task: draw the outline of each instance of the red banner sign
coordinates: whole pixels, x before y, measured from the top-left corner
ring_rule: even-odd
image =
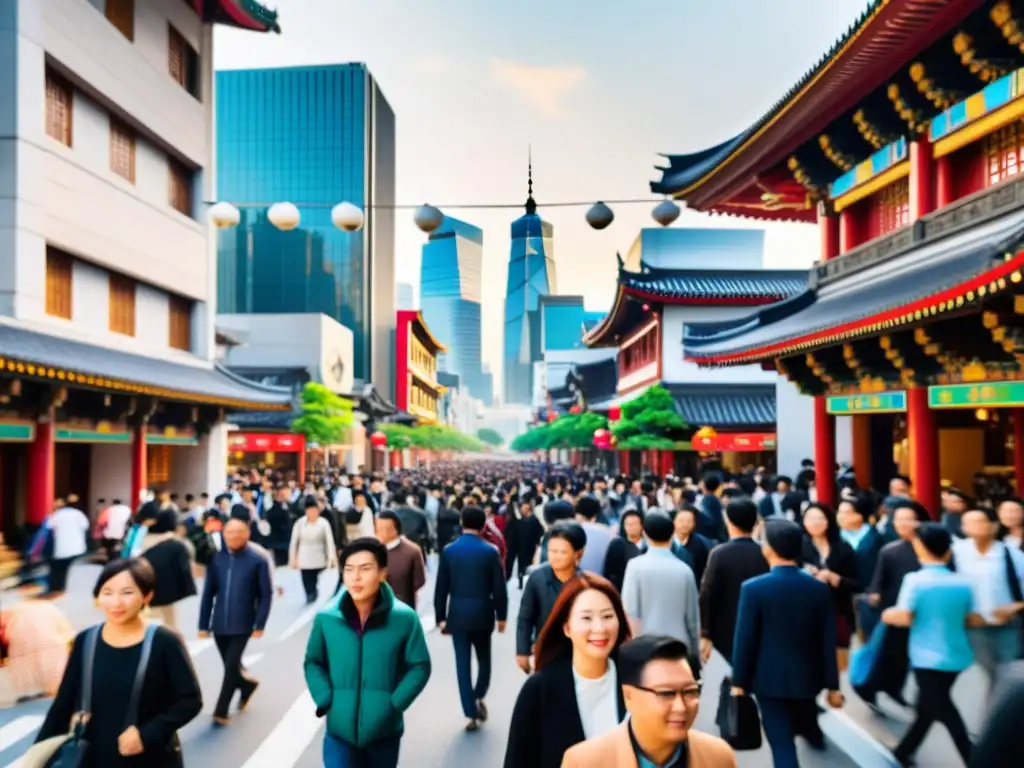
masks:
[[[755,451],[776,450],[776,433],[718,433],[713,436],[703,437],[695,437],[692,442],[692,447],[699,451],[717,451],[721,452],[736,451],[744,451],[751,452]]]
[[[235,433],[229,436],[229,450],[236,452],[256,453],[273,452],[303,452],[305,448],[305,441],[303,435],[264,433]]]

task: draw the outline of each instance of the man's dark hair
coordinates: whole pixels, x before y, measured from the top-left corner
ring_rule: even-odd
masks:
[[[185,495],[185,499],[186,503],[190,503],[194,501],[195,497],[192,493],[188,493]]]
[[[319,503],[317,499],[312,495],[308,495],[304,498],[303,507],[305,509],[314,508],[319,508]]]
[[[374,537],[362,537],[354,540],[345,546],[340,555],[339,562],[339,567],[343,569],[346,564],[348,559],[354,555],[361,552],[368,552],[372,554],[380,568],[386,568],[388,563],[388,551],[385,545]]]
[[[746,494],[738,487],[728,487],[723,489],[720,495],[721,499],[727,502],[739,498],[743,498]]]
[[[920,502],[910,499],[888,497],[886,501],[887,506],[891,499],[893,503],[891,514],[894,518],[896,514],[900,509],[909,509],[913,512],[918,522],[922,523],[931,522],[931,517],[927,509]]]
[[[916,535],[928,552],[937,558],[944,558],[952,547],[952,537],[949,531],[940,523],[929,522],[921,525],[917,528]]]
[[[402,524],[400,516],[394,511],[390,509],[380,511],[377,516],[377,520],[388,520],[393,524],[398,535],[402,535]]]
[[[646,536],[652,541],[656,543],[663,544],[671,541],[674,534],[674,525],[672,519],[665,513],[661,511],[651,511],[644,517],[643,524],[643,529]]]
[[[721,486],[721,479],[716,473],[709,473],[704,475],[702,479],[704,486],[708,493],[713,493]]]
[[[587,541],[587,537],[586,532],[579,523],[569,520],[563,520],[555,524],[550,530],[548,538],[549,542],[553,539],[561,539],[567,542],[571,546],[574,551],[579,552],[585,548]]]
[[[549,526],[555,525],[558,521],[571,519],[573,516],[573,507],[569,502],[562,500],[555,500],[544,504],[543,513],[545,520]]]
[[[600,502],[592,496],[588,495],[581,497],[576,503],[574,512],[589,521],[593,521],[597,519],[601,512]]]
[[[795,561],[800,558],[803,542],[803,531],[797,524],[785,519],[771,519],[766,522],[765,529],[765,540],[771,548],[782,560]]]
[[[461,512],[461,525],[463,529],[480,532],[486,524],[486,514],[480,506],[474,505],[466,505]]]
[[[675,638],[661,635],[642,635],[624,643],[618,651],[617,669],[619,684],[638,687],[643,685],[643,674],[647,665],[653,661],[666,660],[672,661],[689,660],[689,650],[685,643]]]
[[[98,577],[93,591],[94,597],[98,598],[104,585],[120,573],[127,571],[143,596],[149,596],[155,591],[156,583],[156,574],[151,564],[145,558],[119,558],[112,561],[105,566]]]
[[[231,507],[229,514],[230,518],[248,522],[251,521],[251,515],[248,507],[242,504],[236,504]]]
[[[725,515],[729,522],[743,533],[748,534],[752,533],[757,524],[758,516],[757,506],[750,498],[739,498],[730,501],[725,508]]]

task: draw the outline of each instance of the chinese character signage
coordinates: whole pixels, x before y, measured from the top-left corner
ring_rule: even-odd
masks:
[[[736,451],[740,452],[773,451],[776,447],[776,435],[772,433],[761,434],[757,433],[717,433],[713,435],[694,436],[691,443],[693,450],[702,451],[717,451],[721,452]]]
[[[239,452],[263,453],[268,452],[299,452],[304,450],[304,438],[300,435],[281,433],[269,433],[265,434],[249,433],[235,433],[229,437],[229,450]]]
[[[886,392],[847,396],[831,396],[827,398],[827,413],[835,415],[847,415],[881,413],[901,413],[907,411],[906,393],[902,391]]]
[[[936,409],[949,408],[974,408],[983,406],[996,407],[1015,407],[1024,406],[1024,381],[1006,381],[1002,382],[933,386],[929,388],[929,406]]]

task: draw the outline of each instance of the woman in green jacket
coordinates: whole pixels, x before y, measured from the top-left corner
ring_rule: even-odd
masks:
[[[320,717],[326,716],[327,724],[323,753],[325,768],[367,763],[384,768],[397,766],[404,721],[403,714],[424,688],[430,676],[431,666],[423,629],[416,611],[397,600],[386,582],[387,548],[376,538],[356,538],[342,552],[339,560],[345,589],[321,609],[314,620],[307,646],[304,666],[307,685]]]

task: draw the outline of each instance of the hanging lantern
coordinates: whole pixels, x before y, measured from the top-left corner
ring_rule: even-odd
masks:
[[[603,450],[608,449],[611,444],[611,434],[607,429],[599,428],[593,434],[593,443],[596,448]]]
[[[547,416],[547,421],[550,423],[556,421],[558,417],[557,413],[553,411],[548,411]]]
[[[614,221],[614,214],[611,208],[604,203],[599,201],[590,208],[586,215],[586,221],[594,230],[602,230],[608,227]]]
[[[376,431],[370,435],[370,442],[373,447],[377,449],[382,449],[387,445],[388,439],[386,434],[380,431]]]
[[[426,203],[415,210],[413,218],[415,224],[423,232],[428,234],[433,232],[439,228],[443,222],[444,218],[444,214],[437,208]]]
[[[293,204],[289,202],[282,202],[273,204],[268,210],[267,217],[271,224],[280,230],[285,231],[296,229],[301,222],[301,217],[298,208]]]
[[[617,404],[610,407],[608,413],[608,420],[611,422],[615,422],[620,420],[621,416],[621,406]]]
[[[578,404],[574,404],[569,408],[569,413],[573,415],[579,415],[582,411],[582,406]]]
[[[681,212],[679,206],[670,199],[665,199],[652,210],[652,217],[656,223],[665,227],[669,226],[679,218]]]
[[[709,426],[703,426],[696,431],[694,437],[701,439],[712,439],[717,437],[717,431]]]
[[[335,206],[331,212],[331,219],[333,224],[339,229],[346,232],[354,232],[358,231],[363,227],[364,221],[364,215],[362,210],[355,205],[349,202],[342,202]]]
[[[209,218],[218,229],[227,229],[236,226],[240,223],[240,212],[238,208],[229,202],[218,202],[211,207],[209,211]]]

